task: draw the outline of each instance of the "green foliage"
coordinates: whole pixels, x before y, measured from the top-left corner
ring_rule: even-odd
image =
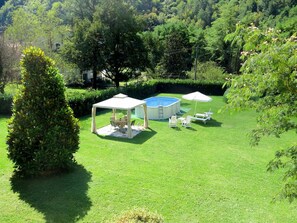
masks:
[[[26,7],[19,7],[12,12],[12,23],[9,24],[5,31],[5,37],[11,41],[15,42],[24,47],[33,45],[39,47],[44,51],[49,54],[53,53],[56,49],[55,48],[55,43],[61,43],[63,38],[67,35],[68,31],[67,27],[63,24],[63,20],[60,18],[61,12],[61,3],[57,2],[50,4],[40,0],[34,1],[26,1]]]
[[[1,50],[0,53],[0,93],[4,93],[5,83],[3,79],[4,74],[3,70],[3,66],[2,53],[2,49],[0,49]]]
[[[86,91],[83,93],[74,91],[72,94],[68,94],[68,101],[70,106],[73,110],[76,117],[79,117],[85,115],[89,115],[93,104],[110,98],[119,93],[123,93],[128,95],[128,96],[136,98],[141,99],[148,97],[156,93],[157,83],[154,81],[149,81],[147,82],[134,82],[124,87],[118,88],[109,88],[105,90],[94,90]]]
[[[100,8],[98,6],[93,13],[91,18],[76,19],[73,29],[73,36],[66,43],[63,48],[63,53],[66,59],[76,64],[82,70],[92,70],[93,74],[93,83],[92,87],[96,89],[96,79],[98,71],[105,70],[105,76],[115,83],[118,88],[121,81],[127,81],[140,75],[140,71],[144,69],[148,65],[147,53],[142,40],[138,34],[142,29],[133,9],[123,1],[114,1],[103,1]]]
[[[195,81],[187,79],[185,80],[178,79],[174,80],[170,79],[162,79],[156,81],[157,85],[157,92],[174,93],[188,93],[193,91],[197,91],[197,90],[209,95],[223,95],[225,90],[222,86],[223,86],[223,82],[221,81],[213,81],[205,80]]]
[[[219,66],[214,62],[210,61],[206,62],[197,62],[196,79],[198,81],[220,82],[224,82],[228,76],[225,72],[223,68]],[[188,74],[188,75],[191,79],[195,79],[195,66]]]
[[[95,90],[96,87],[97,71],[103,69],[102,60],[103,60],[101,51],[102,49],[102,45],[100,42],[102,37],[97,33],[100,33],[101,25],[99,21],[95,21],[93,22],[87,19],[81,20],[76,20],[72,30],[73,34],[72,38],[68,39],[65,43],[62,48],[62,54],[67,61],[76,65],[81,71],[88,70],[92,70],[93,74],[93,79],[92,86]]]
[[[297,45],[296,38],[294,35],[289,38],[283,38],[281,33],[275,29],[270,29],[263,31],[254,26],[245,29],[244,39],[245,43],[242,57],[245,61],[241,69],[243,74],[232,80],[230,89],[227,95],[229,104],[227,108],[233,108],[237,109],[246,108],[254,108],[259,112],[257,128],[252,131],[252,144],[257,144],[263,136],[272,135],[279,138],[284,133],[291,130],[297,130],[297,124],[296,120],[297,112],[297,89],[296,91],[297,77],[296,67],[297,61],[297,53],[296,49]],[[277,152],[276,161],[269,164],[275,167],[269,169],[282,168],[286,169],[285,185],[282,196],[292,199],[297,197],[296,190],[297,186],[297,170],[294,165],[279,165],[279,160],[285,159],[284,163],[297,163],[296,156],[287,154],[292,154],[297,147],[293,145],[290,149],[285,152]],[[290,190],[294,184],[295,190]]]
[[[233,48],[228,45],[224,40],[226,35],[235,31],[235,26],[237,22],[238,12],[238,4],[236,4],[236,1],[229,1],[225,4],[222,4],[218,11],[218,18],[213,22],[211,27],[208,28],[204,31],[206,32],[205,36],[207,44],[207,50],[210,56],[210,60],[218,62],[221,66],[226,67],[228,73],[232,73],[236,71],[229,63],[233,53]]]
[[[161,76],[165,77],[180,78],[186,78],[186,71],[190,70],[192,66],[192,59],[191,54],[192,50],[192,46],[190,42],[188,29],[187,29],[186,25],[178,21],[173,21],[168,23],[164,26],[164,31],[163,35],[164,41],[162,44],[164,44],[164,54],[161,60],[160,64],[162,72]]]
[[[116,87],[119,87],[119,82],[128,80],[139,76],[141,71],[142,71],[146,68],[148,63],[147,51],[139,34],[143,30],[141,23],[136,15],[136,13],[130,5],[121,0],[107,0],[103,2],[101,10],[99,11],[98,20],[102,22],[103,46],[103,68],[106,72],[106,77],[110,79],[115,83]]]
[[[157,72],[161,78],[186,78],[186,71],[190,70],[192,66],[192,45],[190,42],[190,38],[188,29],[185,23],[177,20],[172,20],[163,25],[155,27],[152,39],[146,39],[154,42],[155,43],[150,45],[154,47],[152,49],[151,54],[157,54],[157,56],[153,58],[152,64],[156,64],[157,68]]]
[[[1,94],[0,92],[0,105],[1,103],[0,110],[0,114],[10,115],[12,108],[11,110],[13,98],[14,97],[10,94],[5,94],[7,93]]]
[[[87,91],[84,93],[75,93],[68,96],[68,101],[70,106],[73,110],[76,117],[79,117],[85,115],[89,115],[93,104],[107,99],[113,96],[119,92],[116,88],[108,88],[110,89],[100,91],[98,90],[93,90]]]
[[[159,214],[155,213],[143,208],[135,208],[133,209],[125,212],[121,214],[118,218],[113,221],[113,223],[155,223],[162,223],[164,222],[163,218]]]
[[[22,86],[14,97],[13,114],[9,122],[7,139],[8,149],[8,157],[13,161],[16,172],[22,175],[31,175],[50,174],[59,171],[69,169],[74,162],[74,158],[73,154],[78,150],[79,142],[79,131],[78,120],[74,118],[73,113],[68,104],[64,95],[65,89],[62,77],[54,66],[54,62],[50,58],[46,57],[40,49],[31,47],[24,51],[24,56],[21,61],[22,77]]]
[[[199,90],[207,94],[214,95],[223,95],[224,91],[224,88],[222,88],[223,82],[218,80],[214,81],[210,80],[201,80],[197,81],[189,80],[181,80],[177,79],[173,80],[169,79],[158,79],[160,80],[155,80],[131,82],[124,86],[117,89],[115,88],[109,88],[105,90],[87,90],[68,89],[66,93],[67,93],[67,100],[74,113],[75,117],[81,117],[81,116],[90,114],[90,110],[93,104],[107,99],[113,96],[118,93],[122,93],[126,94],[131,97],[142,99],[149,97],[157,93],[163,92],[172,93],[176,92],[187,93],[191,91]],[[5,109],[0,110],[0,114],[10,115],[11,111],[11,106],[12,96],[8,95],[4,98],[0,97],[0,103],[3,103]]]
[[[277,0],[273,1],[261,0],[224,1],[212,0],[168,0],[164,1],[156,0],[123,0],[119,1],[99,0],[86,1],[82,0],[65,0],[61,1],[41,0],[30,1],[16,0],[8,0],[0,10],[0,16],[2,23],[0,29],[5,30],[5,35],[11,40],[22,46],[31,45],[40,47],[50,56],[55,59],[61,72],[67,74],[67,80],[71,80],[68,74],[76,76],[78,72],[72,72],[70,66],[64,66],[65,61],[58,60],[59,50],[55,50],[55,44],[60,43],[66,50],[64,59],[76,64],[81,70],[94,70],[93,86],[95,89],[96,73],[104,69],[108,73],[108,77],[117,84],[121,81],[125,81],[138,77],[143,70],[149,68],[149,75],[159,78],[160,74],[166,75],[165,71],[170,70],[169,75],[181,78],[185,76],[184,70],[188,70],[191,65],[190,60],[198,57],[198,61],[213,61],[218,63],[229,73],[238,73],[241,65],[240,54],[242,45],[234,44],[238,39],[235,30],[238,23],[245,25],[253,23],[260,27],[276,27],[283,31],[283,36],[290,36],[297,31],[296,12],[297,0]],[[182,49],[181,45],[186,45],[184,36],[177,32],[164,38],[148,38],[149,34],[155,35],[153,32],[156,27],[165,25],[173,22],[177,24],[182,23],[189,29],[190,46]],[[145,37],[144,41],[150,41],[143,46],[140,36]],[[193,46],[198,48],[197,56]],[[88,64],[86,69],[81,66]],[[144,36],[142,31],[147,31]],[[70,72],[64,70],[69,68]]]
[[[16,62],[20,57],[20,52],[17,46],[6,41],[4,37],[0,35],[0,93],[4,93],[5,87],[9,82],[15,81],[18,79],[19,75],[19,70],[16,66]]]
[[[297,199],[297,188],[296,183],[297,161],[296,156],[297,158],[297,145],[296,145],[287,149],[279,151],[276,152],[275,157],[269,164],[268,166],[268,170],[270,171],[274,171],[280,169],[285,169],[287,170],[283,178],[283,179],[286,183],[283,189],[282,193],[279,194],[279,198],[283,199],[283,198],[287,199],[291,202],[292,202]]]

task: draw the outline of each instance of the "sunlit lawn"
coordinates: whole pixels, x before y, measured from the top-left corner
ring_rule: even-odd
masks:
[[[213,101],[209,103],[197,103],[197,112],[208,111],[210,107],[214,113],[213,120],[204,125],[202,122],[192,123],[192,128],[169,128],[167,121],[150,121],[150,129],[142,133],[131,140],[96,136],[90,132],[91,120],[90,116],[81,118],[80,149],[76,155],[78,166],[74,172],[60,176],[22,181],[11,178],[13,169],[11,163],[6,156],[5,142],[7,117],[0,117],[0,175],[1,179],[0,196],[0,222],[103,222],[124,211],[137,207],[144,207],[152,211],[156,211],[164,217],[165,221],[175,223],[204,222],[296,222],[297,216],[296,203],[290,204],[286,201],[271,203],[273,198],[281,188],[281,172],[271,173],[266,172],[266,165],[273,157],[275,150],[282,148],[296,140],[296,133],[288,133],[280,139],[268,138],[264,139],[258,147],[250,147],[247,135],[255,125],[256,112],[248,111],[237,113],[216,113],[224,104],[222,97],[213,97]],[[110,110],[97,115],[97,126],[103,126],[109,123]],[[182,109],[189,114],[194,114],[195,103],[182,100]],[[169,95],[179,97],[182,95]]]

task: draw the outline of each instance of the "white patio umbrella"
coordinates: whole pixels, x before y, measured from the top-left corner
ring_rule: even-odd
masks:
[[[195,113],[196,111],[197,102],[208,102],[212,101],[212,98],[197,91],[195,92],[193,92],[182,96],[182,98],[188,100],[192,101],[196,101],[195,108]]]

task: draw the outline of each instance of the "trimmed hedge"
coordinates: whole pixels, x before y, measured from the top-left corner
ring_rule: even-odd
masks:
[[[80,117],[82,116],[91,114],[91,109],[93,104],[107,99],[119,93],[123,93],[131,97],[139,99],[143,99],[151,96],[158,93],[179,93],[184,94],[189,93],[195,91],[200,91],[205,94],[210,95],[223,95],[226,89],[222,89],[223,83],[219,82],[196,81],[190,80],[180,80],[162,79],[160,80],[152,80],[141,82],[136,82],[130,83],[125,86],[118,89],[114,88],[111,88],[103,90],[91,90],[84,93],[69,94],[67,98],[70,106],[73,110],[76,117]],[[12,95],[0,95],[0,114],[10,115],[11,113]]]
[[[173,80],[163,79],[165,80],[158,80],[157,83],[157,92],[160,93],[179,93],[184,94],[189,93],[195,91],[199,91],[205,94],[210,95],[219,95],[219,96],[223,95],[226,89],[222,87],[224,83],[220,82],[197,81],[189,80],[190,79],[183,80],[179,79]]]

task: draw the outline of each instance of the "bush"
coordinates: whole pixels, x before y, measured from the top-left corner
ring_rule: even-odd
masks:
[[[8,156],[14,163],[15,171],[20,174],[26,176],[47,174],[69,169],[75,161],[73,154],[78,150],[79,142],[79,131],[78,120],[74,118],[73,113],[66,100],[65,95],[65,89],[62,77],[54,66],[54,62],[49,58],[39,49],[32,47],[24,50],[24,56],[21,61],[22,77],[22,86],[16,94],[14,100],[12,117],[9,122],[7,139],[8,149]]]
[[[133,97],[138,99],[142,99],[148,97],[152,95],[156,92],[156,82],[140,82],[136,83],[129,84],[125,87],[118,88],[109,88],[105,90],[91,90],[84,93],[71,94],[68,97],[69,104],[73,110],[76,117],[78,117],[91,114],[92,105],[99,102],[110,98],[119,93],[123,93],[128,95],[129,97]]]
[[[12,106],[13,96],[11,94],[7,94],[3,93],[5,94],[0,94],[0,114],[11,115],[12,111]]]
[[[206,81],[208,80],[200,81],[195,81],[187,79],[185,80],[178,79],[174,80],[170,79],[166,79],[162,80],[157,80],[156,92],[171,93],[179,93],[183,94],[188,93],[195,91],[200,91],[205,94],[212,95],[223,95],[225,90],[223,87],[224,82],[222,81]]]
[[[98,91],[100,90],[94,90],[86,91],[85,93],[81,93],[69,95],[68,100],[70,106],[73,110],[76,117],[78,117],[91,114],[92,105],[99,102],[107,99],[113,96],[119,92],[116,88],[109,88],[109,89]]]
[[[125,212],[119,216],[116,220],[112,221],[115,223],[162,223],[164,222],[163,218],[159,214],[151,212],[149,210],[141,208],[135,208],[135,209]]]

